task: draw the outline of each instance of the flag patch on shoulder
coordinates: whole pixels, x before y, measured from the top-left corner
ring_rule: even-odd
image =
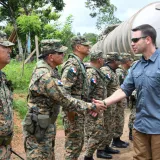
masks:
[[[72,67],[70,70],[71,72],[76,73],[76,71],[77,73],[76,68]]]
[[[109,73],[108,75],[107,73],[106,78],[111,79],[111,77]]]
[[[92,78],[91,77],[91,82],[96,84],[96,79]]]
[[[63,85],[62,81],[60,80],[58,80],[58,85]]]

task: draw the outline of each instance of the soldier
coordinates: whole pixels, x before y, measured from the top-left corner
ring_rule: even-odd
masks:
[[[6,76],[1,70],[8,64],[9,64],[10,60],[11,48],[14,44],[8,41],[7,42],[6,36],[2,31],[0,34],[0,159],[3,160],[10,160],[11,154],[11,142],[13,135],[13,106],[12,102],[13,102],[11,82],[7,81]]]
[[[104,65],[105,57],[102,51],[97,51],[90,54],[90,65],[87,66],[87,75],[89,82],[89,94],[88,101],[90,101],[91,102],[93,98],[95,99],[99,99],[103,100],[106,96],[106,83],[108,82],[104,74],[100,71],[100,67],[101,67]],[[85,156],[84,160],[93,160],[93,156],[94,152],[104,140],[106,136],[105,133],[106,135],[104,128],[104,120],[103,113],[99,114],[96,118],[87,113],[85,116],[85,136],[87,139],[86,149]],[[97,152],[97,157],[100,158],[111,158],[111,155],[106,154],[105,151],[100,151],[102,152]]]
[[[118,107],[116,108],[115,117],[115,129],[113,138],[113,142],[112,145],[116,147],[121,147],[119,140],[120,141],[121,141],[120,138],[121,137],[123,133],[124,123],[124,108],[128,106],[129,100],[127,103],[127,98],[126,98],[121,101],[122,105],[122,107]],[[120,85],[122,84],[124,80],[128,73],[128,69],[131,67],[132,61],[131,55],[128,53],[122,53],[120,54],[122,58],[121,63],[121,65],[116,69],[116,73],[118,77]],[[130,143],[124,142],[128,145]],[[123,140],[122,142],[124,143]]]
[[[130,95],[131,106],[130,104],[131,113],[129,117],[129,121],[128,125],[129,129],[129,140],[133,140],[132,134],[133,126],[135,120],[136,112],[136,102],[137,98],[136,91],[135,89],[132,93],[131,97]]]
[[[133,135],[133,144],[135,153],[133,157],[134,160],[144,160],[149,159],[160,160],[160,151],[159,153],[160,147],[160,109],[159,111],[160,105],[159,97],[160,93],[160,50],[156,46],[156,41],[157,33],[155,29],[148,24],[143,24],[132,29],[132,37],[131,41],[132,41],[131,45],[133,50],[135,54],[142,53],[143,55],[139,61],[132,66],[126,78],[121,86],[121,88],[116,91],[109,97],[102,101],[101,101],[101,105],[105,103],[107,107],[108,106],[117,102],[126,97],[130,96],[135,89],[137,93],[136,116],[134,124]],[[94,100],[92,101],[100,103],[100,101]]]
[[[130,100],[131,104],[130,107],[131,113],[129,117],[129,121],[128,125],[129,129],[129,140],[133,140],[132,135],[133,126],[136,114],[136,105],[137,95],[136,91],[133,91],[131,97],[130,95]],[[137,64],[137,62],[142,56],[142,54],[135,54],[134,56],[134,60],[136,60],[132,63],[132,67],[136,62]]]
[[[27,157],[27,160],[36,159],[42,160],[40,159],[53,160],[54,134],[55,133],[54,128],[55,123],[59,110],[59,105],[61,105],[64,110],[74,110],[82,112],[88,109],[94,109],[96,104],[88,103],[76,99],[67,94],[63,87],[63,84],[57,77],[54,70],[56,66],[63,63],[64,53],[67,49],[67,47],[61,45],[60,41],[52,39],[53,40],[44,40],[41,42],[42,46],[42,52],[39,57],[41,60],[37,63],[32,75],[31,80],[29,85],[28,102],[28,111],[23,123],[23,128],[25,140],[25,149]]]
[[[105,65],[101,68],[101,70],[105,75],[105,76],[108,81],[106,88],[107,88],[107,97],[113,93],[119,86],[118,78],[117,77],[115,72],[118,67],[118,66],[120,63],[121,58],[117,52],[111,52],[107,53],[107,61]],[[116,105],[112,105],[112,107],[108,107],[104,113],[104,123],[106,135],[107,135],[105,139],[106,142],[101,144],[98,149],[97,152],[100,152],[104,150],[107,154],[117,154],[121,152],[119,150],[115,150],[109,146],[113,137],[114,129],[114,124],[115,122],[114,117]],[[112,158],[112,157],[113,156],[109,157]]]
[[[130,54],[128,53],[122,53],[120,54],[122,58],[120,66],[116,69],[116,72],[118,76],[120,85],[122,84],[124,80],[128,73],[128,69],[131,67],[133,60]]]
[[[80,99],[87,100],[88,94],[88,83],[86,75],[86,70],[82,61],[85,57],[89,55],[89,51],[91,43],[81,36],[76,36],[71,39],[71,46],[73,50],[73,54],[70,54],[68,60],[63,64],[62,71],[62,75],[61,79],[65,87],[69,94],[78,99]],[[83,146],[84,140],[84,114],[80,114],[75,111],[76,112],[64,112],[64,116],[63,118],[64,122],[65,136],[65,151],[66,149],[65,158],[67,160],[77,160],[79,156]]]

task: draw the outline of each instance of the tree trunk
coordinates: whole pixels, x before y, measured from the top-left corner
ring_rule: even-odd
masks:
[[[18,47],[19,52],[18,59],[20,61],[22,61],[24,57],[23,56],[23,50],[21,41],[19,37],[18,36],[17,34]]]
[[[16,31],[18,44],[19,56],[18,55],[19,58],[17,59],[22,60],[23,58],[23,50],[21,41],[18,35],[17,28],[16,19],[15,21],[14,13],[11,7],[10,6],[11,17],[15,31]]]

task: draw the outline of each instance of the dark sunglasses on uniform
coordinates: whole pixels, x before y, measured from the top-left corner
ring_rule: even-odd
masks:
[[[148,36],[144,36],[142,37],[136,38],[132,38],[131,41],[135,43],[137,43],[140,39],[145,38]]]

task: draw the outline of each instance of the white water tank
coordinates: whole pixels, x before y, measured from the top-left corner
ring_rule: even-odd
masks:
[[[160,49],[160,0],[159,2],[155,2],[150,4],[146,6],[140,10],[130,18],[122,23],[112,31],[108,34],[103,36],[102,40],[98,41],[91,49],[91,51],[93,51],[98,48],[102,49],[102,50],[106,55],[107,53],[108,52],[118,52],[120,53],[125,52],[133,54],[134,53],[131,47],[131,30],[136,27],[143,24],[148,24],[152,26],[156,29],[157,33],[157,39],[156,44]]]

